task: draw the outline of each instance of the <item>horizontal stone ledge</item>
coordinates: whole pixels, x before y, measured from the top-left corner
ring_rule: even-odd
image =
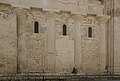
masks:
[[[11,4],[12,7],[24,8],[30,9],[30,6],[20,5]]]

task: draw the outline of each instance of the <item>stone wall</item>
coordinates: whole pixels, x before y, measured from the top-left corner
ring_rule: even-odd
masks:
[[[12,8],[10,7],[11,6],[5,5],[0,4],[0,73],[15,73],[17,68],[17,54],[16,56],[17,52],[17,31],[16,22],[17,22],[15,13],[12,12]]]
[[[70,0],[67,1],[63,0],[57,0],[59,4],[60,4],[64,5],[57,12],[50,9],[47,10],[43,8],[35,8],[31,7],[30,9],[8,6],[4,5],[6,4],[1,4],[1,16],[2,14],[0,23],[2,24],[0,29],[5,31],[1,31],[0,38],[0,45],[2,45],[0,48],[1,56],[4,56],[0,60],[1,65],[1,69],[5,69],[0,71],[6,73],[10,71],[11,73],[20,72],[38,72],[67,73],[71,73],[74,67],[76,68],[78,73],[90,74],[103,73],[105,69],[106,65],[106,48],[107,50],[106,41],[106,36],[105,32],[106,32],[105,24],[108,19],[108,16],[103,15],[102,5],[97,1],[97,3],[92,4],[92,3],[86,0],[83,4],[79,3],[79,8],[81,8],[85,7],[85,9],[83,10],[85,14],[77,12],[73,13],[70,10],[66,11],[68,9],[65,4],[70,5],[75,4],[77,3]],[[39,23],[39,33],[35,33],[34,30],[34,25],[36,21]],[[65,24],[67,28],[67,35],[63,35],[63,25]],[[92,36],[91,39],[88,35],[88,28],[91,27],[92,29]],[[100,8],[100,12],[96,11],[98,12],[92,13],[98,8],[99,10]],[[97,7],[95,9],[95,4]],[[60,10],[64,10],[65,11],[60,11]],[[5,40],[9,39],[9,41]],[[4,43],[1,42],[3,41]]]
[[[119,58],[120,56],[119,54],[120,52],[119,48],[120,50],[120,41],[119,37],[120,33],[119,34],[120,29],[119,24],[120,26],[120,20],[119,22],[120,18],[120,10],[119,12],[120,8],[120,5],[119,7],[120,1],[119,0],[115,0],[114,3],[114,18],[113,16],[114,20],[114,23],[113,21],[114,27],[113,25],[114,31],[114,71],[116,75],[116,73],[119,74],[120,72],[120,63],[119,65],[120,60]]]
[[[83,24],[82,28],[81,26],[82,34],[81,32],[82,36],[81,35],[82,38],[81,39],[82,43],[81,41],[82,53],[82,60],[83,58],[82,64],[82,68],[86,73],[89,72],[94,72],[96,69],[96,71],[100,70],[100,62],[99,64],[100,60],[100,54],[99,56],[100,52],[100,28],[97,24],[97,21],[93,18],[95,17],[91,18],[87,17],[89,18],[86,18],[85,24]],[[88,37],[88,28],[91,27],[92,27],[92,32],[93,30],[92,34],[93,32],[93,37],[91,38]],[[88,22],[88,21],[92,21],[93,22]]]
[[[41,8],[44,10],[49,10],[57,12],[61,11],[59,10],[65,11],[69,11],[73,13],[77,13],[80,14],[78,13],[84,14],[88,13],[97,14],[103,14],[103,8],[104,8],[100,1],[98,0],[90,0],[92,1],[86,0],[48,0],[50,1],[46,0],[35,0],[37,1],[31,0],[8,0],[10,1],[6,0],[0,0],[1,3],[10,4],[14,7],[28,8],[32,7]]]
[[[57,13],[57,17],[55,21],[55,31],[56,29],[55,33],[55,37],[56,49],[57,54],[56,55],[56,72],[68,72],[68,73],[72,72],[73,67],[75,67],[74,64],[74,20],[72,18],[70,13],[62,12],[58,14]],[[65,24],[67,28],[67,35],[65,36],[63,36],[63,25]]]

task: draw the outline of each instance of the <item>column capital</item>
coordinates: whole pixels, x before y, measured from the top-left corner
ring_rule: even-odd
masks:
[[[12,10],[18,15],[23,14],[24,14],[28,11],[27,10],[20,8],[16,8]]]
[[[46,12],[44,13],[47,18],[51,18],[50,17],[54,18],[58,15],[56,13],[52,12]]]
[[[84,20],[84,16],[80,15],[73,15],[72,18],[77,21],[81,21],[80,22]]]
[[[97,16],[97,20],[102,23],[106,23],[110,18],[110,16],[105,15],[103,16]]]

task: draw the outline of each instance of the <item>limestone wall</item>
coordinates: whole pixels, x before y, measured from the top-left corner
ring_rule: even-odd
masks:
[[[120,33],[119,34],[120,29],[119,24],[120,26],[120,5],[119,7],[120,1],[118,0],[113,1],[115,2],[114,9],[115,7],[114,14],[114,24],[113,22],[114,26],[114,70],[115,74],[118,73],[120,73],[120,63],[119,65],[120,60],[120,58],[119,60],[120,54],[119,56],[120,50],[119,51],[120,47],[120,41],[119,37]]]
[[[115,31],[114,36],[114,69],[115,73],[120,73],[120,64],[119,63],[120,61],[119,56],[120,58],[119,54],[120,50],[119,51],[120,47],[119,40],[120,42],[119,35],[119,29],[120,31],[119,26],[120,20],[119,22],[120,17],[118,16],[117,15],[114,19],[115,23],[113,24],[115,25],[114,28],[114,33]]]
[[[1,3],[4,3],[12,5],[14,7],[28,8],[32,7],[41,8],[44,10],[51,10],[57,12],[61,11],[59,10],[65,11],[69,11],[73,13],[80,13],[84,14],[88,13],[97,14],[103,14],[103,6],[99,0],[90,0],[92,1],[86,0],[34,0],[36,1],[32,0],[0,0]]]
[[[55,36],[56,50],[57,54],[56,55],[56,72],[68,72],[68,73],[72,72],[73,67],[75,67],[74,62],[75,59],[73,58],[75,57],[74,53],[75,55],[74,50],[75,52],[74,47],[74,18],[73,20],[70,13],[60,12],[62,13],[57,14],[57,18],[55,20]],[[63,25],[65,24],[67,28],[67,35],[65,36],[63,36]]]
[[[13,13],[11,8],[10,6],[0,5],[0,73],[15,73],[17,68],[17,25],[16,21],[17,22],[15,13]]]
[[[103,13],[103,11],[102,11],[98,14],[97,12],[96,15],[91,13],[91,12],[95,11],[94,10],[93,6],[90,10],[86,11],[87,8],[84,10],[86,14],[77,13],[73,13],[66,11],[67,7],[65,8],[66,10],[57,12],[49,9],[50,10],[44,10],[44,8],[40,9],[41,8],[31,8],[29,9],[10,6],[6,7],[6,5],[5,4],[1,4],[1,16],[3,13],[3,17],[2,15],[0,23],[2,24],[0,29],[1,29],[0,40],[0,45],[2,45],[0,48],[1,56],[5,57],[4,60],[0,59],[1,67],[1,69],[5,69],[6,70],[1,70],[1,72],[16,72],[16,68],[18,72],[49,72],[56,73],[54,72],[61,73],[71,73],[74,67],[76,68],[78,73],[90,74],[103,73],[105,69],[106,65],[106,50],[107,48],[106,43],[106,39],[105,30],[106,32],[105,24],[108,19],[108,16],[102,15],[98,15]],[[72,0],[68,0],[67,2],[63,0],[58,0],[58,2],[65,5],[65,4],[69,5],[74,2]],[[35,33],[34,30],[34,25],[36,20],[39,24],[39,33]],[[63,27],[64,23],[67,27],[67,36],[63,35]],[[88,35],[88,28],[91,27],[92,29],[92,36],[91,39]],[[3,63],[7,65],[5,67]],[[5,41],[8,39],[10,41]],[[10,66],[7,62],[9,63],[10,61]],[[9,56],[4,56],[4,55],[8,55]],[[4,28],[4,32],[2,30],[3,30]],[[4,43],[1,42],[3,41]]]

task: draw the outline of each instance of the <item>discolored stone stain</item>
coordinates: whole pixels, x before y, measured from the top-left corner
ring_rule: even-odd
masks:
[[[0,68],[2,68],[6,66],[4,64],[0,64]]]
[[[13,41],[9,44],[13,47],[17,46],[16,45],[16,42],[14,41]]]

